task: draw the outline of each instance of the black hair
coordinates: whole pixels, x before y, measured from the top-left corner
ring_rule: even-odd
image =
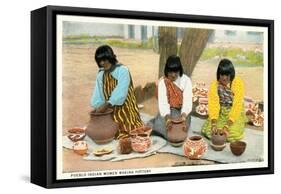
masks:
[[[169,56],[166,62],[164,70],[164,74],[167,78],[169,72],[179,72],[180,76],[180,78],[183,74],[183,68],[179,57],[175,55],[170,55],[172,56]]]
[[[219,63],[217,70],[217,80],[219,80],[221,74],[222,75],[230,76],[230,81],[232,82],[235,77],[235,70],[233,65],[231,61],[227,59],[222,59]]]
[[[110,46],[106,45],[103,45],[101,46],[96,49],[95,56],[95,60],[98,66],[101,67],[100,62],[103,60],[108,60],[112,65],[116,65],[116,64],[118,61],[115,54],[114,54],[113,50]]]

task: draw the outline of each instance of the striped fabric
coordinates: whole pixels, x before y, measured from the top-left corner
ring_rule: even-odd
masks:
[[[233,97],[234,95],[230,87],[224,86],[222,84],[218,84],[218,93],[220,104],[221,106],[230,107],[232,106],[233,102]]]
[[[169,103],[171,108],[182,108],[183,100],[183,91],[175,84],[170,80],[168,78],[164,78],[164,80],[167,92],[168,103]]]
[[[138,109],[135,95],[134,94],[134,90],[132,81],[131,79],[130,83],[127,97],[123,105],[119,106],[114,106],[114,108],[113,117],[115,122],[119,123],[119,129],[117,135],[116,133],[116,138],[119,139],[123,138],[129,135],[130,132],[134,129],[143,126]],[[104,72],[103,79],[103,91],[106,101],[109,99],[112,92],[117,85],[118,83],[116,79],[112,77],[112,75],[108,72]]]

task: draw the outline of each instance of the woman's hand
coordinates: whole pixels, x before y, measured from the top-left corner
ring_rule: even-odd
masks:
[[[95,112],[100,113],[104,113],[110,106],[111,105],[107,102],[105,103],[99,107],[97,108]]]
[[[222,133],[225,134],[226,138],[229,134],[229,127],[230,126],[226,125],[222,128]]]
[[[166,115],[165,117],[166,129],[170,129],[172,125],[172,119],[170,115]]]
[[[224,133],[227,137],[229,134],[229,128],[233,123],[233,121],[229,120],[228,120],[226,125],[224,125],[224,127],[222,129],[222,133]]]
[[[187,115],[184,113],[182,113],[181,116],[182,121],[186,121]]]
[[[217,126],[215,125],[213,126],[211,126],[211,130],[212,134],[216,134],[218,131]]]
[[[218,132],[217,125],[217,120],[213,119],[212,121],[211,119],[211,130],[212,134],[214,134]]]

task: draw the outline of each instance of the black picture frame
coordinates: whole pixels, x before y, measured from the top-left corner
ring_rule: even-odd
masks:
[[[191,179],[221,177],[252,175],[266,174],[270,174],[274,173],[274,20],[254,19],[223,17],[178,14],[115,10],[53,6],[47,6],[31,12],[31,182],[38,185],[49,188],[98,185],[160,181]],[[90,16],[114,18],[121,18],[142,19],[160,21],[169,21],[192,22],[200,23],[257,26],[268,28],[268,131],[268,167],[228,170],[219,170],[195,172],[170,173],[158,174],[109,177],[62,180],[56,180],[56,82],[56,15],[63,15],[86,16]]]

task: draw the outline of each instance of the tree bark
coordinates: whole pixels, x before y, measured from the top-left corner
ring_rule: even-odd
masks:
[[[209,37],[213,31],[214,30],[207,29],[203,29],[187,28],[184,33],[184,35],[180,48],[179,54],[183,67],[185,74],[189,75],[190,77],[192,73],[196,64],[200,58],[201,55],[203,51],[207,44]]]
[[[159,72],[158,76],[159,78],[163,76],[164,74],[164,69],[167,58],[171,55],[176,55],[177,53],[177,41],[176,28],[174,27],[159,27],[159,51],[160,55],[159,66]]]

